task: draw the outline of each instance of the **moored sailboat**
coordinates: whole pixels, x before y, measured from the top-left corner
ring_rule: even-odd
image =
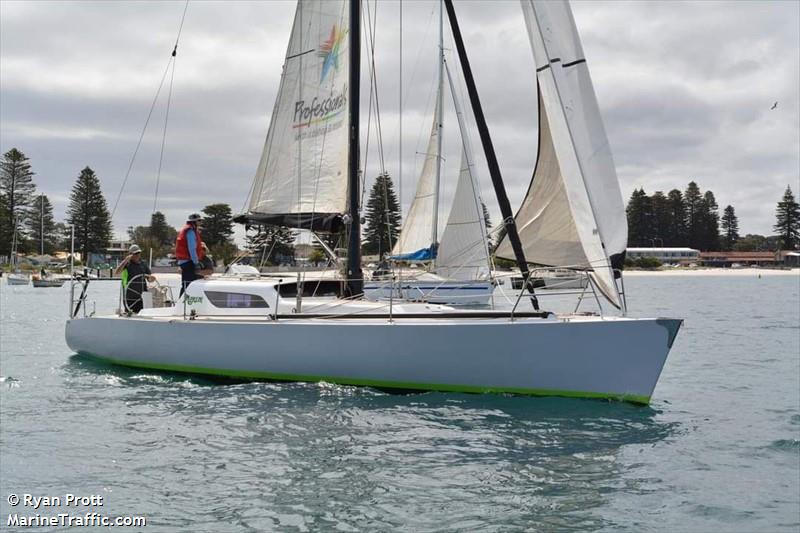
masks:
[[[301,0],[298,4],[279,93],[246,216],[251,220],[318,229],[346,227],[349,233],[347,285],[351,299],[302,300],[281,294],[284,281],[233,277],[195,281],[189,286],[182,302],[170,307],[144,310],[135,315],[72,317],[66,322],[66,341],[75,352],[127,366],[257,379],[319,381],[390,388],[474,392],[498,392],[622,399],[647,404],[681,323],[678,319],[613,317],[592,315],[557,315],[548,312],[488,311],[458,311],[428,304],[366,301],[358,298],[361,293],[358,156],[358,86],[360,1]],[[521,270],[527,279],[527,264],[513,223],[507,231]],[[526,6],[526,17],[549,17],[555,8],[549,2]],[[469,78],[452,3],[446,3],[465,73]],[[547,31],[575,32],[571,18],[551,19]],[[509,208],[501,180],[493,179],[504,212]],[[603,282],[598,270],[606,265],[613,280],[611,260],[605,255],[605,264],[593,263],[594,275]],[[473,111],[477,110],[474,83],[470,88]],[[581,230],[576,246],[587,247]],[[314,100],[328,103],[319,107],[305,105]],[[486,148],[488,133],[484,127],[481,140]],[[542,31],[528,23],[529,32]]]
[[[428,269],[422,273],[400,268],[398,279],[373,279],[365,284],[365,297],[372,299],[387,299],[391,297],[454,305],[485,305],[491,299],[495,285],[491,275],[491,263],[483,207],[470,142],[463,112],[453,78],[444,56],[442,4],[440,0],[440,32],[439,36],[437,93],[432,125],[424,162],[409,211],[391,255],[392,261],[410,261],[427,265]],[[440,242],[438,238],[438,217],[443,156],[442,149],[445,73],[456,114],[461,147],[461,154],[458,179],[449,215]]]

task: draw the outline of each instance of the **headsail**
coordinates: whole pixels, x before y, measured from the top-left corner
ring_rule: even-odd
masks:
[[[623,202],[610,149],[574,20],[568,2],[521,0],[528,33],[535,60],[539,100],[539,151],[531,185],[515,219],[527,260],[533,263],[591,269],[597,286],[611,303],[620,308],[621,302],[614,281],[613,268],[621,266],[627,241],[627,225]],[[499,257],[513,257],[510,244],[505,238],[496,251]]]
[[[329,231],[341,228],[341,215],[347,211],[348,147],[348,130],[349,18],[346,0],[303,0],[298,2],[280,85],[265,144],[253,184],[245,219],[254,222]]]
[[[460,280],[473,280],[486,276],[489,272],[489,267],[485,223],[476,185],[472,172],[472,166],[468,161],[466,152],[462,151],[460,174],[448,220],[441,239],[436,262],[436,273],[446,278]]]
[[[467,280],[478,279],[489,274],[490,267],[486,229],[482,201],[480,195],[471,146],[462,109],[449,68],[445,63],[450,89],[457,117],[462,145],[462,151],[459,178],[447,222],[440,243],[436,264],[436,273],[450,279]]]
[[[423,261],[433,260],[436,256],[436,243],[432,241],[435,230],[438,196],[437,175],[440,159],[440,116],[439,109],[441,98],[437,98],[433,123],[422,169],[417,185],[415,196],[409,209],[408,214],[403,224],[399,238],[393,249],[392,254],[392,259]]]

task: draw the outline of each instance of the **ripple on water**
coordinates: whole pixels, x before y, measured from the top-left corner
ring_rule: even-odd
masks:
[[[106,490],[109,512],[145,515],[157,529],[204,532],[284,530],[679,531],[726,530],[797,531],[799,433],[796,288],[779,285],[748,290],[746,281],[676,278],[634,278],[625,283],[638,314],[682,317],[687,320],[670,355],[650,408],[600,401],[465,394],[388,394],[384,391],[330,384],[252,383],[110,366],[70,354],[61,333],[63,299],[48,307],[2,287],[2,374],[0,381],[3,461],[0,489],[75,491],[77,486]],[[732,312],[744,299],[765,318],[757,319]],[[94,290],[108,290],[108,302],[115,301],[117,286],[97,284]],[[785,298],[786,290],[795,290],[792,303]]]
[[[779,439],[772,442],[768,447],[769,449],[781,451],[785,451],[795,453],[800,452],[800,439],[793,438],[789,439]]]

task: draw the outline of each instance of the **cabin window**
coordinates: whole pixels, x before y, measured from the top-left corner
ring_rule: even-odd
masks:
[[[218,308],[269,308],[268,304],[261,296],[252,294],[231,292],[213,291],[205,291],[205,294],[211,304]]]

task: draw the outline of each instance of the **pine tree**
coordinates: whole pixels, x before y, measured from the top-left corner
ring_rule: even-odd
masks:
[[[150,224],[147,226],[141,226],[129,227],[127,231],[128,235],[130,241],[138,245],[143,249],[145,258],[151,257],[158,258],[165,257],[174,250],[175,243],[177,236],[177,230],[168,224],[163,213],[157,211],[151,214]]]
[[[0,256],[9,256],[15,232],[17,232],[17,241],[22,237],[21,231],[28,217],[29,210],[34,198],[35,186],[32,180],[34,173],[31,168],[28,158],[15,147],[4,154],[0,164],[0,202],[3,212],[0,222]]]
[[[46,195],[42,194],[36,196],[32,204],[26,224],[28,228],[28,234],[31,240],[30,248],[38,253],[48,254],[52,254],[55,250],[58,244],[59,236],[57,235],[53,216],[53,209],[49,200]]]
[[[56,251],[65,251],[69,252],[71,249],[71,228],[62,222],[56,222],[54,225],[54,229],[55,245]]]
[[[208,205],[202,209],[204,216],[200,225],[203,240],[211,250],[218,245],[230,242],[233,235],[233,222],[232,211],[230,205],[222,203]]]
[[[722,239],[722,246],[725,251],[731,251],[739,239],[738,226],[738,219],[732,206],[728,205],[724,210],[724,213],[721,220],[721,224],[723,232]]]
[[[278,264],[288,262],[294,261],[294,242],[296,238],[296,233],[290,229],[282,226],[264,225],[260,225],[247,228],[246,233],[247,248],[257,259],[257,264]]]
[[[650,199],[642,188],[640,188],[632,193],[630,200],[626,209],[628,224],[628,242],[630,247],[646,247],[651,245],[653,236],[652,225],[652,218],[653,214]]]
[[[177,237],[177,230],[167,223],[165,216],[162,212],[156,211],[151,216],[149,228],[149,235],[163,247],[169,247],[173,246]]]
[[[706,191],[700,204],[700,222],[701,226],[700,231],[702,250],[709,251],[715,251],[719,250],[719,220],[718,205],[712,191]]]
[[[391,178],[387,172],[378,176],[373,185],[366,206],[366,228],[364,233],[363,254],[368,255],[378,254],[381,259],[390,252],[400,233],[400,224],[399,203],[396,196]]]
[[[71,192],[69,205],[67,211],[67,222],[75,226],[75,249],[80,252],[84,264],[88,264],[90,253],[103,253],[108,246],[112,233],[112,226],[106,201],[101,191],[99,179],[91,168],[87,166],[81,171]]]
[[[794,197],[790,187],[788,185],[782,199],[777,205],[776,214],[776,223],[773,229],[780,238],[783,249],[790,250],[797,248],[800,243],[800,206]]]
[[[651,227],[653,244],[657,246],[666,246],[665,241],[668,234],[671,223],[669,200],[662,191],[656,191],[650,198],[652,214],[652,222]]]
[[[702,232],[701,211],[703,198],[700,189],[694,181],[690,181],[684,194],[684,203],[686,215],[686,222],[685,220],[688,244],[689,247],[702,249]]]
[[[686,223],[687,218],[686,207],[681,191],[674,189],[669,192],[667,196],[669,222],[664,238],[664,245],[674,247],[684,247],[688,245],[688,241]]]
[[[493,240],[491,234],[492,223],[491,220],[490,215],[485,203],[481,199],[481,206],[484,219],[486,234],[487,245],[490,252],[494,249]]]

